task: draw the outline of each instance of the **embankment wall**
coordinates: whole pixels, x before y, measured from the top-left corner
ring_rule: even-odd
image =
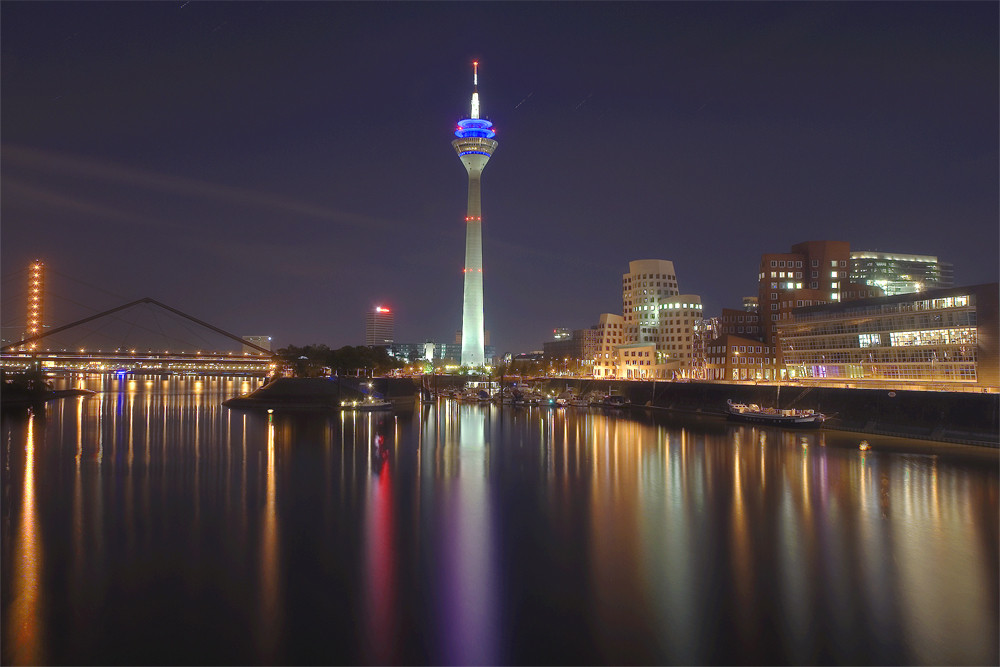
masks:
[[[996,447],[1000,446],[1000,394],[957,392],[935,392],[782,385],[778,406],[785,408],[813,409],[831,416],[825,427],[833,429]],[[596,380],[568,378],[540,378],[532,381],[551,391],[562,391],[572,386],[579,394],[594,391],[623,394],[636,407],[725,416],[727,400],[775,407],[779,394],[776,385],[755,385],[706,382],[672,382]],[[410,378],[383,378],[376,380],[376,388],[392,396],[401,396],[415,392],[420,384]],[[464,386],[465,378],[439,376],[433,379],[439,388]]]

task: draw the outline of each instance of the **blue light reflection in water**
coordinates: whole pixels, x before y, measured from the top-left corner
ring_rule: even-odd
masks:
[[[112,377],[83,381],[101,392],[92,398],[49,403],[43,414],[3,415],[2,517],[3,663],[509,663],[826,663],[996,664],[998,639],[998,476],[996,452],[873,438],[871,451],[858,451],[856,435],[831,431],[807,433],[737,426],[719,420],[658,415],[617,416],[597,410],[515,409],[444,402],[389,414],[265,414],[225,410],[222,398],[251,390],[253,383],[227,379],[128,380]]]

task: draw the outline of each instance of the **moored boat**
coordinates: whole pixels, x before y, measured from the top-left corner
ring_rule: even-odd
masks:
[[[598,400],[591,403],[593,405],[606,408],[621,408],[628,407],[630,403],[625,396],[616,394],[610,394],[604,396]]]
[[[374,397],[369,395],[360,400],[345,400],[341,402],[341,408],[344,410],[369,411],[391,410],[394,407],[392,402],[383,398]]]
[[[763,408],[755,404],[734,403],[732,400],[728,400],[728,416],[731,420],[787,427],[804,428],[820,428],[825,420],[826,416],[813,410],[782,409],[774,408]]]

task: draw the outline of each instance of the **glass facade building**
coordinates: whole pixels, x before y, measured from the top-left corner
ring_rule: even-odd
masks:
[[[851,252],[851,281],[880,287],[888,295],[919,292],[929,289],[949,287],[953,286],[953,269],[951,264],[939,261],[936,256],[915,255],[896,253],[864,251]]]
[[[947,288],[907,294],[794,309],[792,321],[780,327],[780,336],[784,365],[790,379],[846,383],[858,386],[900,386],[913,385],[935,388],[971,386],[995,391],[998,385],[998,285],[994,283],[960,288]]]

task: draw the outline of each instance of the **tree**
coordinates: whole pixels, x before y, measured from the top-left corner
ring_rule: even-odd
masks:
[[[365,374],[383,375],[396,368],[401,368],[404,364],[390,356],[385,347],[347,346],[334,350],[323,344],[300,347],[292,345],[279,349],[277,354],[295,373],[296,377],[315,377],[323,375],[328,370],[343,375]]]

